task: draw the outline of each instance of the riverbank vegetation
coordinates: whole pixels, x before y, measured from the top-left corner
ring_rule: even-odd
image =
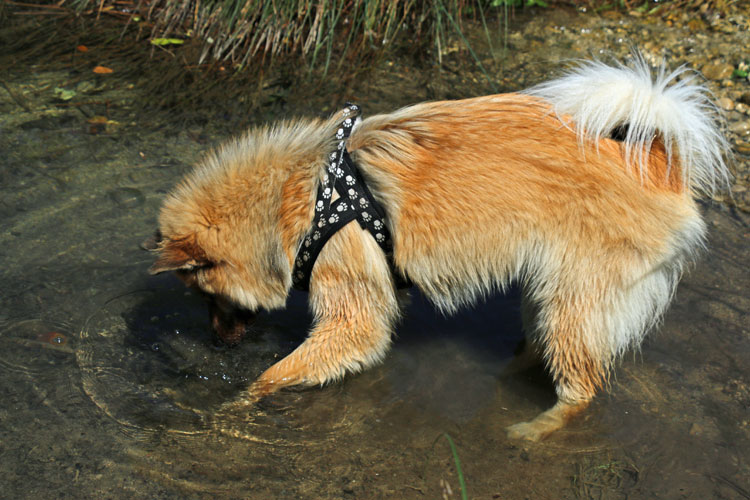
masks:
[[[668,14],[677,10],[695,10],[705,15],[729,9],[737,0],[527,0],[147,0],[66,0],[33,2],[6,0],[0,8],[0,20],[23,24],[19,21],[55,19],[71,34],[90,33],[92,23],[109,30],[103,40],[120,52],[138,47],[180,59],[188,66],[214,65],[222,71],[288,65],[324,76],[332,69],[365,67],[391,48],[406,48],[414,54],[439,63],[452,40],[458,40],[469,53],[472,48],[464,36],[463,24],[467,22],[481,24],[487,39],[502,39],[502,29],[517,12],[563,7],[597,11],[622,10],[638,15]],[[56,40],[45,33],[38,39],[27,36],[20,39],[30,47],[36,43],[39,53],[54,56],[58,52],[50,44]],[[17,47],[19,40],[9,40]]]

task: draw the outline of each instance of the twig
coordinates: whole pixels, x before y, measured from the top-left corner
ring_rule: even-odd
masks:
[[[55,106],[59,108],[72,107],[78,107],[88,105],[104,105],[108,107],[110,103],[109,99],[104,101],[92,101],[80,102],[60,103],[56,103]]]
[[[56,16],[67,16],[68,14],[67,12],[61,11],[17,11],[12,14],[17,15],[28,15],[39,16],[43,15]]]
[[[420,488],[414,486],[408,485],[404,485],[404,487],[418,492],[422,495],[424,495],[424,491]]]
[[[718,480],[733,489],[743,497],[746,499],[750,500],[750,492],[749,492],[737,484],[727,478],[723,476],[713,475],[711,474],[707,474],[707,477],[712,478],[710,479]]]
[[[11,5],[15,6],[35,8],[43,10],[62,10],[66,11],[69,9],[56,5],[44,5],[13,1],[11,0],[5,0],[5,3]]]
[[[28,112],[32,112],[31,108],[27,105],[25,101],[22,97],[17,95],[12,91],[10,87],[4,80],[0,80],[0,84],[4,87],[12,99],[21,107]]]

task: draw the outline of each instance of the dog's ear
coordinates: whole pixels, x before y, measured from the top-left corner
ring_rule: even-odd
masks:
[[[140,244],[140,248],[144,250],[151,251],[155,251],[159,249],[162,241],[163,240],[162,235],[158,228],[153,235],[145,240]]]
[[[158,245],[160,256],[156,262],[149,268],[149,273],[153,275],[168,271],[187,270],[211,265],[211,261],[208,258],[204,250],[197,243],[194,238],[185,238],[177,240],[162,240]]]

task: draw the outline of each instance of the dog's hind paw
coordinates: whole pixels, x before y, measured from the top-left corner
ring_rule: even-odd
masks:
[[[515,440],[525,440],[534,442],[538,442],[555,430],[556,429],[550,429],[542,428],[533,421],[529,422],[521,422],[510,426],[506,428],[508,438]]]
[[[560,429],[565,426],[568,420],[582,411],[588,406],[589,400],[577,401],[579,402],[569,403],[560,400],[551,408],[540,414],[532,420],[528,422],[523,422],[506,427],[507,434],[510,439],[522,439],[536,442],[543,439],[555,431]]]

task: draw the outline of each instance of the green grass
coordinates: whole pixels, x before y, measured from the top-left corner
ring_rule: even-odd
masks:
[[[491,10],[507,16],[508,7],[544,5],[543,0],[192,0],[149,0],[132,3],[139,8],[126,22],[137,25],[142,33],[149,33],[152,40],[172,40],[169,47],[174,50],[179,40],[195,39],[202,44],[197,64],[219,61],[237,69],[285,63],[305,66],[310,70],[322,70],[323,76],[334,67],[339,68],[345,65],[355,65],[384,53],[384,49],[396,43],[413,48],[417,51],[432,51],[439,64],[451,38],[461,41],[489,79],[463,33],[462,22],[468,17],[482,22],[487,38],[491,39],[484,13]],[[100,15],[103,8],[112,15],[119,6],[110,0],[70,0],[65,3],[81,12]]]
[[[510,10],[520,8],[542,8],[563,5],[585,5],[597,11],[601,9],[628,9],[650,14],[676,8],[695,11],[699,6],[722,10],[739,0],[570,0],[118,0],[49,0],[38,3],[0,3],[0,22],[14,9],[36,10],[45,14],[58,14],[65,9],[74,9],[90,18],[107,17],[117,19],[127,26],[129,34],[136,33],[139,40],[148,39],[146,43],[184,59],[187,65],[218,63],[225,69],[259,69],[286,64],[325,76],[333,69],[367,67],[373,59],[387,54],[387,48],[394,45],[441,64],[447,47],[458,40],[490,81],[489,75],[467,39],[463,25],[468,18],[481,23],[490,49],[494,38],[503,40],[503,58],[507,50],[507,33]],[[487,19],[496,16],[501,19],[497,35],[488,26]]]
[[[456,447],[452,439],[449,434],[445,433],[443,435],[448,442],[453,456],[461,492],[461,496],[462,500],[468,500],[468,495],[466,485]]]

